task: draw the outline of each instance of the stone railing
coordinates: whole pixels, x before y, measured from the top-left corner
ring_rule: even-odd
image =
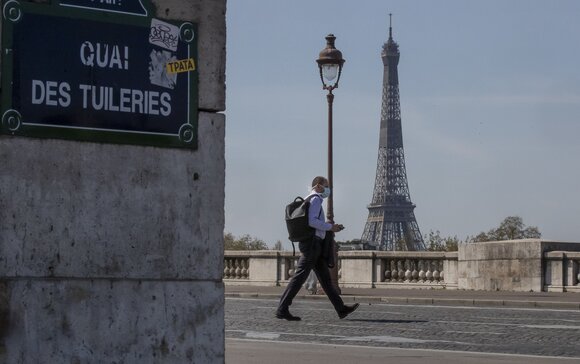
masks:
[[[457,253],[423,252],[385,252],[363,251],[339,252],[339,283],[341,287],[365,287],[372,288],[376,287],[417,288],[457,288]],[[270,286],[285,285],[293,274],[299,255],[293,256],[291,252],[268,251],[226,251],[224,255],[224,283],[232,285],[238,284]]]
[[[460,244],[458,252],[424,252],[344,251],[339,252],[339,286],[349,288],[436,288],[503,291],[561,291],[580,292],[580,243],[559,242],[536,239],[517,240],[466,244]],[[285,284],[293,274],[299,255],[293,256],[291,252],[268,251],[226,251],[224,263],[224,282],[229,285],[235,284],[273,286]]]
[[[223,276],[224,282],[228,283],[245,282],[241,284],[248,284],[249,279],[250,263],[250,257],[253,252],[247,251],[228,251],[226,255],[224,255],[224,269]]]
[[[553,292],[580,292],[580,252],[553,251],[544,253],[545,266],[544,264],[544,291]]]
[[[414,251],[404,252],[362,251],[346,251],[338,253],[341,264],[340,278],[339,282],[342,287],[363,288],[443,288],[453,289],[457,288],[457,252],[418,252]]]
[[[295,266],[300,254],[293,256],[291,252],[271,251],[225,251],[224,256],[224,283],[232,285],[249,285],[274,286],[287,283],[290,278],[294,273]]]

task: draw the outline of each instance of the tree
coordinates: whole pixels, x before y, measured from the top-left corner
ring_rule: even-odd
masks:
[[[271,249],[273,250],[280,251],[284,251],[284,249],[281,241],[279,239],[275,244],[273,248]]]
[[[540,238],[541,234],[537,226],[525,226],[521,217],[517,216],[508,216],[500,223],[499,227],[490,230],[486,233],[482,232],[470,239],[473,242],[496,241],[532,238]]]
[[[261,240],[257,238],[253,237],[248,234],[244,235],[237,239],[232,233],[226,233],[224,236],[224,250],[267,250],[268,248],[266,244]]]
[[[428,235],[424,238],[428,251],[457,251],[460,241],[457,236],[449,237],[442,237],[440,231],[437,230],[436,232],[430,231]]]

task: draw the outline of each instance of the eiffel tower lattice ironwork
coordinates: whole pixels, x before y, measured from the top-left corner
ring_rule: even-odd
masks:
[[[398,44],[392,39],[392,24],[390,24],[388,41],[383,46],[381,55],[384,66],[379,148],[375,182],[372,201],[368,207],[369,213],[361,240],[365,248],[384,250],[425,250],[425,245],[414,214],[415,205],[411,202],[406,172],[403,144],[400,107],[398,73],[397,69],[400,56]]]

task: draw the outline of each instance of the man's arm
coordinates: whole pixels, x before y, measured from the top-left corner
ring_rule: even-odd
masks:
[[[319,196],[315,196],[311,198],[310,203],[308,221],[309,219],[309,226],[318,230],[327,231],[332,229],[333,225],[324,221],[324,216],[320,217],[320,215],[322,204],[322,200]]]

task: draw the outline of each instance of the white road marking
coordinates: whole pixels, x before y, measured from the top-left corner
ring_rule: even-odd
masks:
[[[580,326],[557,325],[556,325],[519,325],[522,327],[531,328],[550,329],[580,329]]]
[[[563,319],[551,318],[545,318],[525,317],[514,317],[510,318],[501,318],[501,320],[523,320],[544,321],[554,321],[571,322],[576,323],[580,322],[580,320]],[[494,317],[482,316],[469,316],[472,318],[497,320],[499,318],[495,316]]]
[[[488,332],[467,331],[444,331],[444,333],[452,333],[471,334],[484,334],[501,335],[507,335],[507,333]]]
[[[355,312],[362,313],[360,312],[373,313],[381,313],[397,315],[405,315],[405,313],[396,312],[388,311],[378,311],[374,310],[372,311],[364,310],[363,306],[362,306]],[[334,309],[316,308],[307,307],[309,308],[304,308],[310,311],[327,311],[334,312],[336,311]],[[255,306],[257,307],[253,307],[253,309],[264,309],[273,310],[277,308],[277,306]],[[292,306],[289,307],[293,308]]]
[[[317,334],[302,333],[284,332],[267,332],[267,334],[272,335],[291,335],[302,336],[313,337],[311,336],[318,337],[341,338],[345,336],[339,335]],[[255,334],[259,332],[255,331],[247,330],[230,330],[226,329],[225,332],[235,332],[242,333],[246,335],[249,333]]]
[[[545,356],[539,355],[512,354],[506,353],[484,352],[468,351],[436,349],[409,348],[368,346],[362,345],[340,344],[335,343],[331,344],[306,342],[294,341],[281,341],[263,340],[226,338],[226,341],[254,342],[258,342],[280,344],[296,344],[318,346],[341,347],[350,348],[348,347],[365,349],[370,348],[381,350],[382,349],[388,350],[392,349],[408,351],[433,352],[453,353],[470,355],[497,356],[518,357],[525,358],[548,359],[562,360],[564,361],[573,360],[577,361],[580,357]]]
[[[246,332],[246,337],[250,338],[259,339],[269,339],[271,340],[280,338],[280,334],[276,333],[266,332],[262,332],[248,331],[250,332]]]
[[[316,323],[317,324],[311,323],[305,323],[305,325],[310,326],[316,326],[318,327],[323,326],[334,327],[354,329],[369,329],[376,330],[378,326],[373,326],[351,325],[338,325],[334,324]],[[404,331],[425,331],[425,329],[420,329],[404,328]],[[382,326],[385,323],[381,323]]]
[[[444,343],[451,343],[461,345],[481,345],[481,344],[456,341],[440,340],[427,340],[385,335],[369,336],[353,336],[335,335],[313,334],[297,332],[265,332],[246,330],[224,330],[227,332],[235,332],[243,334],[249,338],[274,339],[278,339],[283,335],[314,337],[325,337],[340,341],[357,341],[368,342],[391,343],[427,343],[431,342]]]
[[[450,308],[470,310],[485,310],[526,311],[542,311],[565,312],[574,313],[580,315],[580,309],[554,309],[542,307],[534,308],[503,307],[503,306],[486,307],[482,306],[464,306],[442,305],[433,305],[429,304],[423,305],[401,304],[375,303],[372,304],[377,306],[406,307],[416,307],[423,308],[427,307],[432,308]]]
[[[403,337],[391,336],[384,335],[386,336],[360,336],[346,337],[338,339],[332,339],[335,340],[358,341],[369,342],[392,343],[419,343],[438,342],[442,342],[438,340],[426,340],[407,338]]]
[[[430,322],[445,323],[463,324],[472,325],[481,325],[504,326],[512,326],[524,328],[555,329],[580,329],[580,326],[558,325],[529,325],[525,324],[505,323],[480,322],[470,321],[453,321],[438,320]]]

